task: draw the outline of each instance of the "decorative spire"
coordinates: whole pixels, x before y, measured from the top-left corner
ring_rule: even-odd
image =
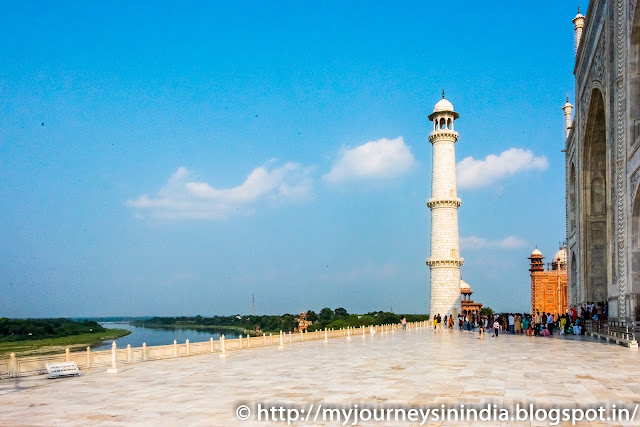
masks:
[[[446,98],[445,97],[445,92],[443,88],[442,93],[442,99]]]
[[[566,97],[566,101],[568,104],[569,101],[568,94]]]
[[[580,41],[584,24],[585,18],[580,12],[580,7],[578,4],[578,11],[577,15],[573,18],[572,22],[574,23],[574,41],[575,53],[577,54]]]

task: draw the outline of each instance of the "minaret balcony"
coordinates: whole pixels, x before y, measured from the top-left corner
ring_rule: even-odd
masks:
[[[435,207],[452,207],[459,208],[461,204],[461,198],[431,198],[427,200],[427,205],[431,210]]]
[[[450,142],[452,141],[455,143],[458,139],[458,134],[456,131],[449,129],[439,129],[433,131],[429,136],[429,140],[432,144],[437,142],[444,141]]]
[[[431,268],[444,267],[442,268],[451,267],[458,267],[458,268],[462,266],[464,262],[464,258],[458,257],[460,258],[430,258],[426,260],[426,265]]]

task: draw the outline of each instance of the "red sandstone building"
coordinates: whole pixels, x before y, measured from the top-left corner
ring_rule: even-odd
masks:
[[[307,320],[307,315],[305,312],[301,312],[297,319],[298,323],[294,330],[296,332],[302,331],[306,331],[308,327],[309,326],[314,322]]]
[[[469,284],[462,280],[460,281],[461,299],[461,311],[463,315],[468,315],[471,320],[472,314],[479,318],[480,311],[482,307],[482,303],[477,303],[470,299],[472,292]]]
[[[538,311],[547,313],[558,314],[564,314],[568,308],[568,297],[567,288],[568,284],[567,263],[567,249],[564,245],[555,255],[550,266],[544,264],[542,253],[537,249],[534,250],[529,258],[531,265],[530,269],[531,277],[531,313],[534,314]]]

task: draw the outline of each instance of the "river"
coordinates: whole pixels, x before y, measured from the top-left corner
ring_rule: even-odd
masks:
[[[129,343],[132,347],[141,347],[143,342],[148,346],[153,346],[173,344],[174,339],[179,343],[184,343],[188,338],[190,342],[198,342],[209,341],[212,336],[215,341],[219,339],[221,334],[230,339],[238,338],[239,334],[237,331],[214,331],[187,329],[169,328],[149,328],[134,326],[128,323],[108,322],[99,322],[104,328],[113,328],[130,330],[131,334],[115,340],[118,348],[126,347]],[[111,348],[112,341],[106,341],[91,350],[105,350]]]

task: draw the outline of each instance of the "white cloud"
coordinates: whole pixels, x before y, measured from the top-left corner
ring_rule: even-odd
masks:
[[[508,249],[521,248],[529,246],[528,242],[525,240],[516,236],[512,235],[500,240],[490,240],[473,235],[460,238],[460,245],[463,249],[470,250],[474,250],[493,247],[496,248]]]
[[[521,248],[529,246],[528,242],[516,236],[511,235],[499,241],[498,244],[499,247],[508,249],[515,248]]]
[[[545,156],[535,156],[532,151],[519,148],[512,148],[497,155],[489,155],[483,160],[476,160],[472,157],[468,157],[458,162],[456,167],[457,181],[458,188],[462,189],[482,187],[493,183],[507,176],[530,170],[538,170],[545,171],[548,167],[548,162]]]
[[[483,248],[487,246],[487,240],[483,238],[476,236],[472,235],[467,237],[461,237],[459,241],[461,248],[471,250]]]
[[[336,183],[351,180],[378,178],[386,179],[395,178],[408,172],[415,166],[416,160],[401,136],[395,139],[389,140],[385,138],[375,141],[368,142],[352,149],[343,149],[330,172],[323,176],[324,180],[331,183]]]
[[[263,199],[278,200],[300,200],[305,198],[311,193],[312,187],[311,170],[295,163],[287,163],[282,166],[270,168],[266,166],[258,167],[251,172],[243,183],[235,187],[224,189],[216,188],[207,183],[193,181],[191,172],[184,167],[179,167],[169,179],[166,185],[153,196],[143,195],[136,199],[127,201],[127,205],[137,210],[137,216],[146,211],[152,218],[169,219],[225,219],[234,214],[251,214],[255,212],[255,203]]]

